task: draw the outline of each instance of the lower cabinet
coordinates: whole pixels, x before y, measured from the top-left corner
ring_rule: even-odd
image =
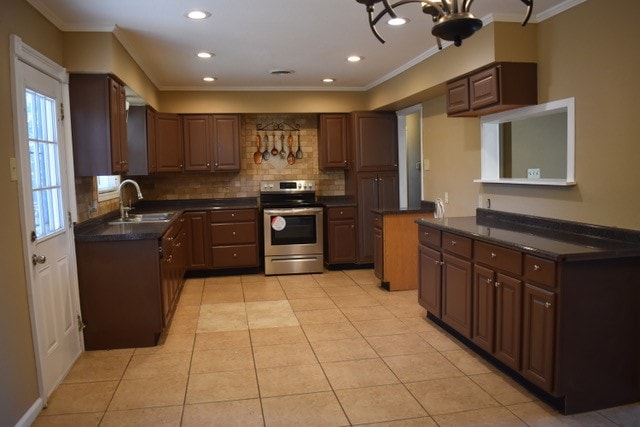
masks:
[[[260,262],[259,258],[258,241],[257,209],[238,209],[236,210],[227,210],[211,211],[209,218],[210,234],[210,268],[214,269],[259,267]]]
[[[428,312],[441,319],[441,301],[442,261],[442,254],[421,244],[419,247],[419,285],[418,292],[419,302]]]
[[[356,262],[356,250],[357,246],[356,237],[356,211],[355,207],[350,207],[330,207],[326,209],[326,221],[325,256],[326,264],[350,264]]]
[[[165,232],[162,238],[161,279],[163,318],[163,324],[165,327],[169,324],[174,309],[178,299],[187,265],[188,251],[188,235],[185,226],[185,217],[183,216],[172,224],[169,229]]]
[[[556,294],[528,283],[524,287],[524,312],[523,337],[523,360],[522,373],[525,378],[544,390],[552,390],[554,385],[554,379],[555,337],[556,317],[555,312]]]
[[[160,239],[143,239],[112,241],[76,241],[76,254],[80,300],[83,319],[86,325],[84,332],[85,350],[98,350],[154,346],[169,321],[179,294],[185,269],[185,233],[181,222],[177,219]]]
[[[188,270],[194,270],[207,269],[209,265],[208,256],[208,249],[209,243],[207,230],[208,228],[208,215],[206,211],[189,211],[182,214],[185,220],[184,225],[187,236],[187,259],[186,266]]]
[[[470,337],[471,333],[472,277],[472,266],[470,261],[451,255],[445,253],[443,256],[442,291],[442,320],[448,324],[466,337]]]

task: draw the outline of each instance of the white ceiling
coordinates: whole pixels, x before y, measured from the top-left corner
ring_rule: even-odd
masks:
[[[404,27],[391,27],[382,21],[377,27],[387,42],[383,45],[375,39],[368,26],[365,6],[352,0],[75,0],[27,0],[62,31],[112,31],[158,88],[164,90],[367,90],[438,51],[430,33],[432,25],[430,16],[423,15],[417,3],[407,4],[396,10],[411,20]],[[472,12],[484,21],[521,21],[527,8],[518,0],[478,0],[473,3]],[[585,0],[535,0],[532,22],[538,22]],[[194,21],[185,18],[185,11],[204,8],[212,13],[210,19]],[[269,71],[276,68],[292,69],[294,73],[287,76],[272,76]],[[345,58],[353,53],[366,58],[358,64],[348,63]],[[201,59],[195,56],[198,51],[209,51],[216,55],[210,59]],[[206,75],[218,77],[217,82],[207,83],[201,79]],[[326,76],[337,80],[330,85],[320,82]]]

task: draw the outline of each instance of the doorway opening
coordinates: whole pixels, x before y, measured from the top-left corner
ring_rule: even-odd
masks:
[[[398,167],[399,171],[399,200],[401,208],[419,208],[422,200],[423,191],[422,162],[422,106],[419,104],[396,112],[398,119],[398,155],[399,163]]]

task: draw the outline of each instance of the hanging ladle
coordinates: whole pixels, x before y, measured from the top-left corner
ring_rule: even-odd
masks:
[[[264,152],[262,153],[262,157],[265,161],[269,159],[270,155],[268,145],[268,136],[266,132],[265,131],[264,139],[263,137],[265,148]]]
[[[300,134],[299,131],[297,136],[298,138],[298,149],[297,149],[295,157],[298,159],[302,159],[303,157],[303,153],[301,149],[300,142]]]
[[[284,150],[285,143],[285,139],[283,131],[280,136],[281,145],[280,156],[283,160],[284,159],[287,157],[287,153],[285,149]]]
[[[287,162],[290,166],[294,164],[296,159],[294,154],[293,151],[293,138],[290,133],[287,141],[288,143],[289,152],[287,158]]]
[[[263,154],[261,151],[261,146],[262,142],[261,137],[258,133],[256,137],[257,150],[254,154],[254,162],[255,164],[259,164],[262,162],[263,158]]]
[[[272,139],[273,147],[271,151],[271,155],[276,156],[278,153],[279,152],[277,148],[276,147],[276,138],[275,131],[272,135]]]

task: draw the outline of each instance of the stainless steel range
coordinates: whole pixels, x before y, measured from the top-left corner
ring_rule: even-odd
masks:
[[[315,182],[303,180],[288,180],[286,181],[262,181],[260,189],[260,202],[263,210],[264,236],[265,275],[310,273],[319,273],[323,271],[323,206],[316,202]]]

